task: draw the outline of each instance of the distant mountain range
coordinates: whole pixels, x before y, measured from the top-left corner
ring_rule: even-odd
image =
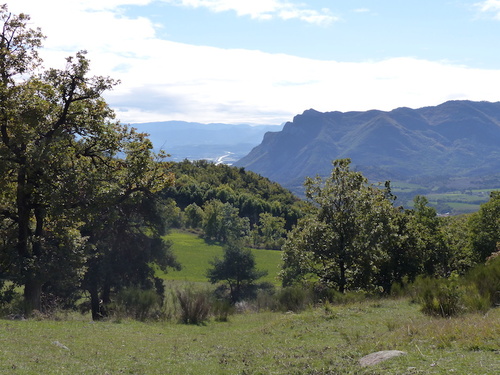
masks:
[[[156,150],[163,149],[172,156],[170,160],[176,161],[205,159],[216,162],[221,162],[229,164],[245,156],[257,145],[261,142],[265,132],[281,130],[283,126],[271,125],[252,125],[240,124],[236,125],[215,123],[208,124],[178,121],[168,121],[164,122],[139,123],[130,125],[141,132],[147,132]]]
[[[500,174],[500,103],[463,101],[449,101],[437,106],[417,109],[400,108],[387,112],[376,110],[361,112],[330,112],[322,113],[312,109],[306,111],[286,124],[282,130],[266,133],[262,142],[247,155],[236,162],[236,166],[244,167],[296,191],[300,189],[306,176],[329,175],[332,167],[331,161],[340,158],[351,158],[353,168],[361,171],[373,182],[389,180],[411,181],[441,178],[466,178],[472,180],[487,176]]]

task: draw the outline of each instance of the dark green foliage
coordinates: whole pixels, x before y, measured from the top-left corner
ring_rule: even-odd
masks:
[[[204,210],[195,203],[192,203],[186,207],[184,211],[184,215],[185,225],[188,228],[200,228],[202,224],[204,215]]]
[[[229,203],[238,210],[239,216],[248,218],[251,227],[259,223],[259,214],[269,212],[272,216],[285,218],[285,228],[290,229],[302,215],[301,203],[294,195],[280,185],[249,171],[243,169],[221,164],[217,165],[203,160],[197,161],[185,161],[178,163],[173,163],[171,169],[176,178],[176,185],[163,190],[163,196],[173,198],[181,209],[185,209],[192,204],[202,207],[209,201],[218,200],[224,203]]]
[[[88,256],[86,264],[87,270],[83,279],[83,287],[91,294],[93,318],[98,319],[106,314],[105,305],[111,302],[112,293],[117,293],[124,288],[137,287],[150,289],[155,285],[154,272],[150,265],[152,261],[165,272],[170,267],[180,268],[170,250],[170,244],[161,238],[165,229],[162,217],[161,205],[154,197],[144,198],[137,197],[114,206],[99,210],[85,228],[89,238],[87,246]],[[97,305],[100,300],[102,304]]]
[[[125,286],[144,286],[151,281],[150,262],[157,262],[162,268],[174,263],[168,248],[160,239],[164,218],[158,220],[154,194],[172,182],[166,163],[162,162],[163,154],[154,155],[152,145],[146,136],[118,123],[102,95],[117,83],[108,77],[89,76],[90,64],[83,51],[68,59],[64,70],[51,69],[43,70],[37,52],[43,38],[39,30],[28,29],[29,17],[25,15],[11,15],[4,4],[0,11],[3,32],[0,36],[0,171],[3,177],[0,181],[0,259],[1,273],[17,285],[23,286],[26,313],[43,309],[42,296],[63,305],[73,305],[82,279],[91,295],[94,315],[98,316],[96,308],[100,298],[107,304],[111,293]]]
[[[394,210],[388,196],[388,192],[368,184],[366,179],[361,173],[350,170],[350,159],[341,159],[333,162],[333,169],[330,177],[324,180],[320,177],[306,180],[306,194],[319,208],[310,217],[301,221],[297,227],[291,232],[283,248],[284,267],[282,277],[285,286],[301,279],[313,278],[317,282],[328,287],[335,287],[342,293],[348,289],[367,288],[373,284],[378,264],[384,261],[384,245],[391,233],[390,220]]]
[[[422,306],[422,311],[427,314],[448,317],[458,315],[465,312],[474,312],[479,311],[484,312],[491,308],[500,304],[500,257],[496,257],[485,264],[479,265],[470,270],[465,277],[459,277],[456,273],[447,278],[443,278],[439,279],[426,277],[419,277],[416,281],[410,288],[415,298]]]
[[[457,278],[447,279],[436,279],[427,277],[417,279],[414,286],[418,302],[422,305],[422,311],[426,314],[447,317],[455,316],[464,312],[466,307],[463,304],[463,298],[465,291],[464,287],[459,282]]]
[[[248,236],[250,228],[248,218],[238,216],[238,209],[229,203],[222,203],[219,199],[215,199],[208,202],[204,205],[204,216],[202,224],[206,240],[213,240],[225,243],[233,239],[241,239]]]
[[[468,283],[475,285],[480,295],[487,299],[489,302],[490,306],[500,306],[500,256],[496,256],[487,262],[486,264],[477,266],[468,273],[467,278]]]

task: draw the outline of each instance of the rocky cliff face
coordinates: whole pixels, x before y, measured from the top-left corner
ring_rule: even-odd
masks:
[[[295,117],[292,122],[286,123],[282,131],[266,133],[261,144],[234,164],[254,171],[289,188],[302,185],[305,176],[327,175],[331,172],[331,161],[340,158],[351,158],[353,167],[361,171],[373,181],[402,180],[425,176],[439,176],[472,177],[500,173],[500,103],[461,101],[450,101],[437,106],[417,109],[399,108],[389,112],[375,110],[363,112],[332,112],[322,113],[311,109]]]

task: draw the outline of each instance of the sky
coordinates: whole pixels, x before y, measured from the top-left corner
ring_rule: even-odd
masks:
[[[448,100],[500,101],[500,0],[172,0],[6,0],[11,13],[31,15],[30,27],[40,27],[47,38],[40,52],[46,67],[65,68],[65,58],[85,49],[91,61],[92,73],[119,79],[121,83],[104,95],[122,123],[135,123],[176,120],[209,123],[213,122],[279,125],[310,108],[323,112],[340,111],[390,110],[400,107],[416,108],[437,105]]]

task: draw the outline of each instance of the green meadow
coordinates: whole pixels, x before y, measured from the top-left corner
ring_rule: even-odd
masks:
[[[38,375],[43,374],[114,374],[298,374],[495,374],[500,373],[500,309],[495,309],[484,315],[470,315],[451,319],[433,318],[423,315],[418,306],[407,301],[387,299],[311,308],[301,313],[255,312],[232,315],[227,323],[210,321],[204,325],[185,325],[174,322],[141,322],[129,320],[112,320],[93,323],[88,316],[71,315],[59,317],[60,320],[34,320],[20,321],[0,320],[0,374]],[[360,367],[359,358],[373,352],[392,349],[401,350],[407,354],[370,367]]]
[[[182,270],[178,271],[170,271],[166,274],[160,274],[158,275],[166,280],[172,280],[192,282],[207,282],[206,271],[210,266],[210,262],[216,257],[222,257],[223,251],[221,246],[217,244],[208,244],[201,238],[194,234],[187,232],[174,230],[164,238],[173,242],[172,248],[175,255],[182,266]],[[278,285],[279,283],[277,276],[280,268],[281,260],[281,252],[273,250],[252,249],[255,259],[257,269],[268,270],[268,275],[260,279],[259,282],[265,281]]]

